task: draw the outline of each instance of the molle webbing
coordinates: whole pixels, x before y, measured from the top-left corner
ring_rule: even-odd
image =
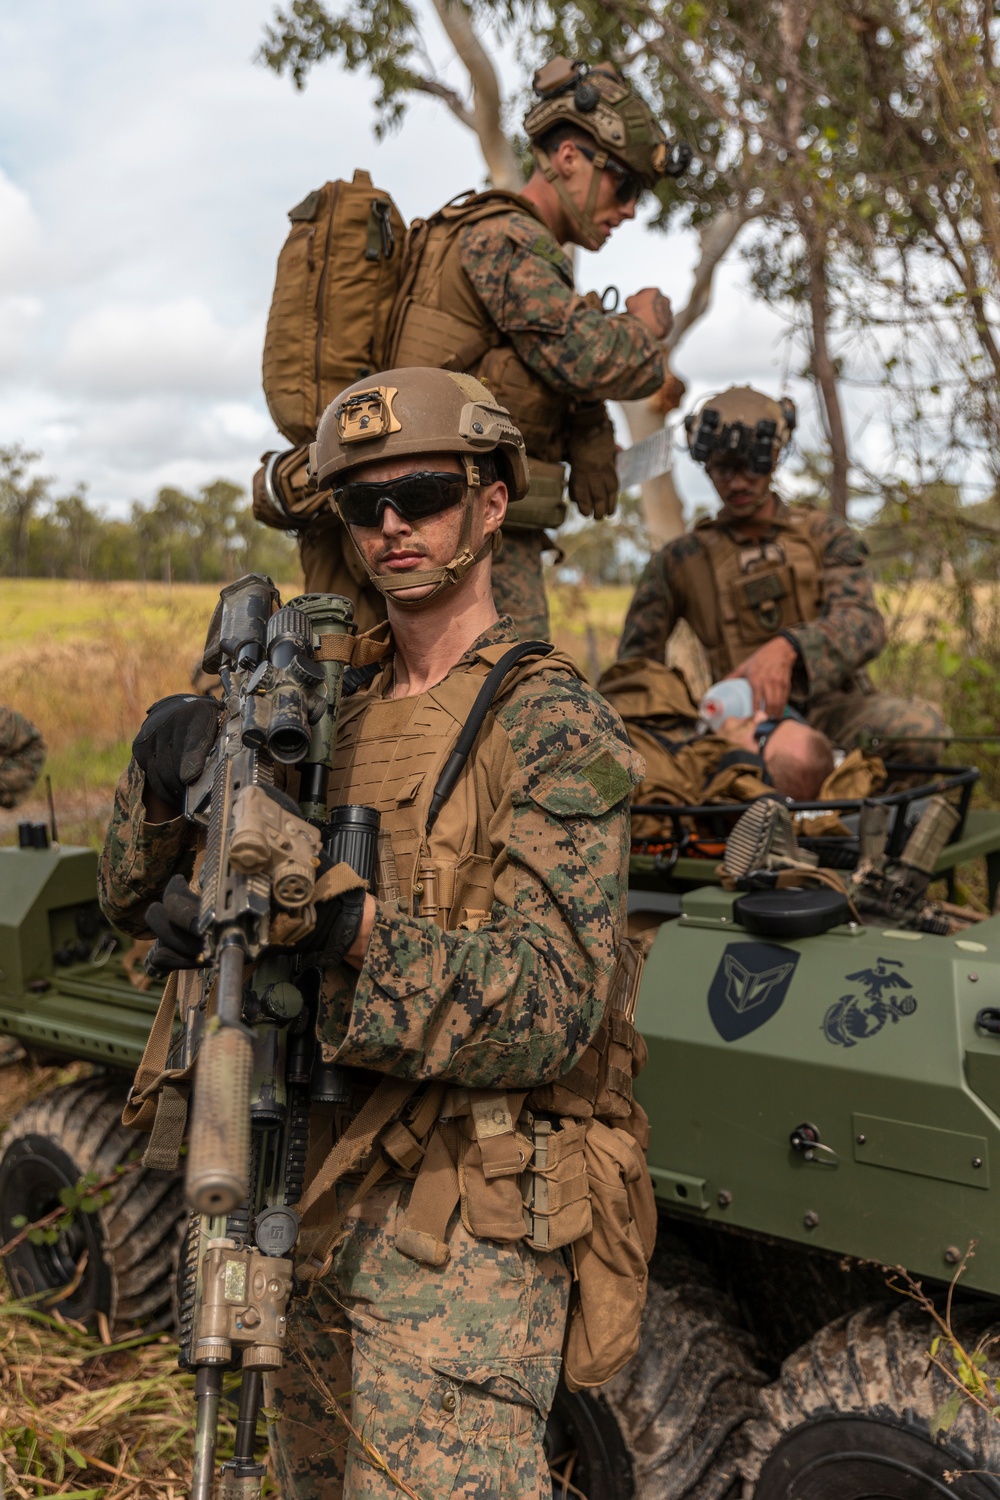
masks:
[[[698,524],[694,531],[703,549],[684,558],[679,567],[679,589],[686,602],[686,617],[708,653],[713,676],[718,678],[731,671],[780,630],[817,619],[821,611],[823,596],[823,561],[820,548],[809,533],[809,512],[792,508],[773,536],[754,543],[739,540],[717,520]]]
[[[508,410],[524,437],[528,458],[543,467],[533,472],[528,495],[510,505],[505,523],[508,529],[558,528],[565,517],[561,463],[565,447],[571,407],[570,398],[552,388],[521,361],[509,339],[494,323],[463,267],[461,234],[470,225],[512,214],[536,229],[538,240],[554,252],[549,230],[532,205],[516,194],[492,191],[453,201],[427,220],[415,221],[407,238],[402,276],[390,326],[388,363],[391,369],[428,366],[472,374],[487,384],[495,399]]]

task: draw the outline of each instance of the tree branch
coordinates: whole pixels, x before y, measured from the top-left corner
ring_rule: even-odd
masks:
[[[502,99],[497,73],[474,27],[464,0],[433,0],[435,10],[448,37],[471,79],[473,91],[473,103],[468,123],[478,137],[493,187],[517,192],[524,182],[521,165],[502,128]]]
[[[812,329],[813,373],[822,395],[831,450],[830,494],[832,512],[846,520],[848,492],[848,456],[846,435],[839,395],[837,373],[829,350],[828,333],[828,302],[826,272],[826,253],[821,230],[803,214],[802,218],[806,241],[809,297]]]
[[[412,75],[412,85],[415,91],[427,94],[444,102],[451,113],[468,129],[475,131],[476,125],[473,116],[457,91],[435,79]]]

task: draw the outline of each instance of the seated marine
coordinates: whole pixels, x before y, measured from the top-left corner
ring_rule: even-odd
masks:
[[[703,464],[723,504],[718,512],[653,555],[630,605],[618,651],[619,660],[640,657],[663,660],[668,639],[679,619],[686,619],[709,656],[712,680],[738,675],[750,681],[756,705],[770,718],[779,718],[789,706],[845,751],[874,738],[882,757],[913,762],[936,761],[940,748],[933,738],[948,733],[939,711],[929,703],[877,693],[864,667],[883,650],[887,633],[874,596],[864,543],[843,521],[808,504],[786,504],[773,487],[773,474],[795,427],[795,407],[788,398],[778,402],[750,388],[733,388],[707,401],[684,422],[693,460]]]

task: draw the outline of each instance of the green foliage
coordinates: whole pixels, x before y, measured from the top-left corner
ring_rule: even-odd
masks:
[[[29,1226],[26,1218],[22,1215],[13,1216],[11,1223],[16,1230],[26,1230],[26,1237],[29,1242],[39,1245],[54,1245],[72,1225],[78,1212],[92,1214],[111,1201],[112,1189],[102,1184],[98,1173],[90,1172],[81,1177],[76,1184],[60,1188],[58,1198],[63,1207],[63,1213],[46,1215],[45,1220]]]
[[[133,503],[129,520],[106,517],[89,504],[83,484],[66,496],[52,497],[50,480],[29,473],[40,456],[18,448],[0,448],[0,571],[19,576],[86,579],[162,579],[166,581],[227,582],[250,570],[284,576],[296,569],[295,545],[287,535],[264,527],[255,519],[244,489],[221,478],[192,493],[170,487],[161,489],[151,506]]]
[[[423,45],[415,10],[403,0],[352,0],[341,14],[333,14],[318,0],[294,0],[285,10],[277,9],[257,58],[279,74],[288,74],[296,87],[301,90],[312,67],[330,57],[340,62],[348,71],[367,70],[380,86],[376,100],[376,136],[401,124],[407,97],[422,86]]]

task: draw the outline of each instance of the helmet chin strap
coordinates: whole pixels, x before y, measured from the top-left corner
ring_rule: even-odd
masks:
[[[487,536],[477,550],[472,551],[471,540],[474,512],[474,491],[478,484],[478,471],[475,471],[475,484],[470,476],[475,467],[467,464],[470,488],[463,503],[464,513],[455,556],[444,566],[431,569],[416,569],[396,577],[386,577],[375,572],[361,550],[349,525],[344,527],[370,583],[399,609],[419,610],[427,606],[445,590],[459,583],[474,566],[499,546],[500,531]],[[434,585],[429,593],[415,600],[396,597],[402,593],[429,584]]]
[[[596,207],[602,174],[609,158],[608,153],[600,149],[596,149],[591,168],[591,176],[586,206],[582,211],[573,199],[564,181],[555,168],[546,152],[536,146],[534,150],[535,158],[546,180],[553,186],[564,210],[580,237],[583,247],[591,251],[599,250],[605,242],[592,217]]]

